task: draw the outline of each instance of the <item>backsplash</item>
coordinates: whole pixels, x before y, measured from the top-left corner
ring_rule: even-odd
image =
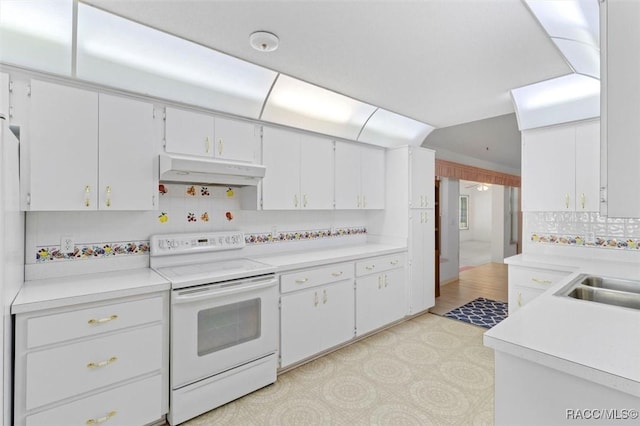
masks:
[[[605,218],[594,212],[526,212],[525,217],[528,234],[531,242],[542,244],[551,244],[615,249],[640,250],[640,218]]]

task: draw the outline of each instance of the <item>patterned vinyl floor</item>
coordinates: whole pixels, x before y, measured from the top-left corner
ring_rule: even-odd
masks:
[[[482,345],[484,329],[458,321],[430,314],[426,314],[405,322],[280,375],[276,383],[184,423],[189,426],[218,425],[276,425],[280,426],[325,425],[421,425],[493,425],[494,382],[493,351]]]

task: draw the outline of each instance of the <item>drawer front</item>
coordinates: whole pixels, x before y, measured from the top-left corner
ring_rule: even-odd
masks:
[[[26,410],[89,391],[146,373],[161,369],[163,356],[162,351],[163,334],[161,324],[151,326],[41,351],[30,352],[26,357]]]
[[[76,310],[62,313],[31,318],[27,319],[27,347],[31,348],[43,345],[55,343],[77,338],[92,336],[108,331],[118,330],[123,328],[155,321],[161,321],[163,317],[163,299],[160,295],[151,298],[127,302],[111,304]]]
[[[523,286],[514,286],[509,289],[508,313],[511,315],[525,305],[537,297],[544,293],[544,290]]]
[[[360,276],[382,272],[393,269],[404,267],[406,263],[406,253],[400,253],[392,255],[370,258],[356,262],[356,276]]]
[[[166,413],[162,413],[162,379],[160,374],[149,378],[104,392],[26,417],[26,426],[61,426],[95,424],[103,424],[111,426],[127,426],[148,424],[161,418]]]
[[[552,285],[569,276],[572,272],[551,270],[536,268],[526,268],[509,266],[508,273],[509,286],[514,285],[525,286],[545,290]]]
[[[351,261],[327,266],[299,271],[290,273],[282,274],[280,278],[281,286],[281,292],[284,293],[312,287],[319,285],[341,281],[346,279],[350,279],[354,277],[354,265]]]

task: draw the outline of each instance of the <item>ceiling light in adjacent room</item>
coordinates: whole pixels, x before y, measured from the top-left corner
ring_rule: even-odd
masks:
[[[269,52],[273,51],[277,49],[279,45],[279,38],[274,34],[269,32],[263,31],[256,31],[250,35],[249,40],[251,46],[256,50],[263,52]]]

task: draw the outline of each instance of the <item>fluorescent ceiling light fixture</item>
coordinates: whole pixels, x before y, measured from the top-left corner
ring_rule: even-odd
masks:
[[[525,0],[525,2],[541,24],[549,36],[554,37],[578,41],[599,47],[599,9],[598,0]]]
[[[378,109],[366,123],[358,139],[360,141],[366,142],[386,147],[405,145],[420,146],[427,136],[435,128],[429,125],[395,113],[382,109]]]
[[[566,76],[526,86],[512,91],[514,99],[516,99],[519,106],[527,110],[534,109],[538,109],[591,97],[600,94],[600,80],[580,75],[572,74]]]
[[[599,49],[591,45],[576,41],[566,39],[552,38],[552,40],[556,45],[570,64],[574,68],[575,72],[593,77],[599,79],[600,77],[600,53]]]
[[[72,35],[72,0],[0,0],[0,26],[3,30],[9,30],[16,33],[20,33],[61,44],[70,44]]]
[[[97,58],[107,63],[112,63],[166,78],[187,83],[223,94],[252,100],[261,106],[277,74],[272,71],[180,38],[117,16],[83,4],[78,4],[78,75],[82,76],[82,57]]]

